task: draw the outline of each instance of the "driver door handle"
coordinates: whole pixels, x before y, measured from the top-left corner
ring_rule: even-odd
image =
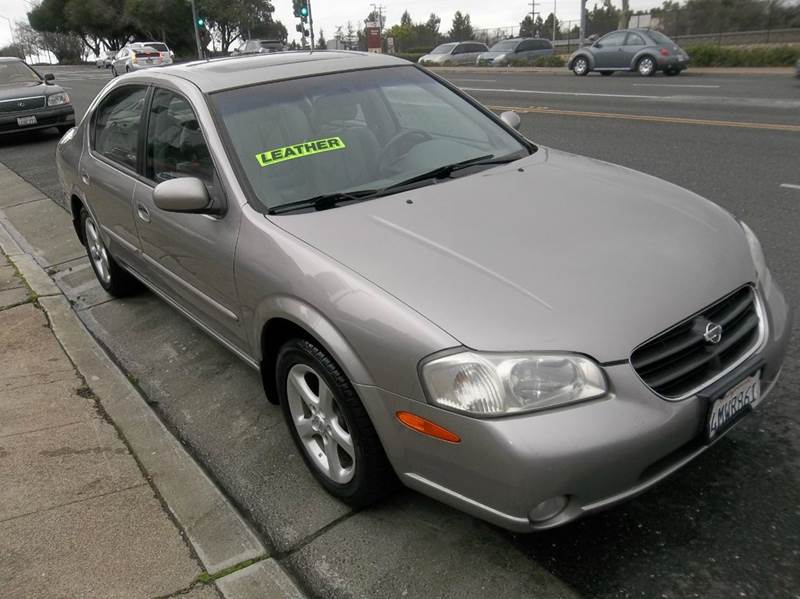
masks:
[[[89,185],[90,183],[90,179],[89,175],[87,171],[83,169],[81,169],[80,173],[80,177],[82,181],[85,185]]]
[[[137,203],[137,214],[140,219],[141,220],[146,223],[150,223],[150,213],[146,206],[140,203]]]

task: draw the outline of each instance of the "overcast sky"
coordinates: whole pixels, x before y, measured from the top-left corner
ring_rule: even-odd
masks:
[[[387,27],[397,23],[403,11],[407,9],[415,22],[426,20],[432,10],[443,20],[440,29],[444,34],[449,30],[454,12],[460,10],[470,14],[473,27],[484,28],[517,25],[532,8],[522,0],[515,3],[496,3],[490,0],[403,0],[392,1],[385,0],[383,4]],[[362,0],[311,0],[314,19],[315,35],[322,29],[328,39],[332,38],[337,25],[345,25],[348,20],[353,22],[354,27],[363,26],[363,21],[372,9],[370,3]],[[26,12],[31,8],[26,0],[0,0],[0,16],[14,20],[27,21]],[[292,0],[274,0],[275,18],[283,22],[292,38],[295,34],[294,28],[296,21],[292,14]],[[560,21],[577,19],[579,14],[579,3],[575,0],[557,0],[556,13]],[[660,0],[631,0],[631,10],[647,9],[661,4]],[[8,44],[10,40],[8,21],[0,17],[0,46]],[[545,18],[554,8],[554,0],[547,0],[536,3],[536,9]],[[594,0],[587,0],[587,7],[591,9]],[[618,0],[612,0],[617,7],[622,5]]]

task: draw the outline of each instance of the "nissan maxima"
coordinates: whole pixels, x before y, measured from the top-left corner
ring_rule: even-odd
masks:
[[[280,406],[295,444],[317,481],[335,497],[358,507],[373,503],[398,482],[508,529],[527,532],[556,526],[640,494],[702,453],[763,404],[779,377],[790,330],[791,313],[752,229],[725,210],[689,191],[643,173],[537,145],[516,131],[521,119],[511,112],[498,116],[427,70],[390,56],[344,52],[298,52],[214,60],[128,74],[109,83],[57,148],[58,175],[79,237],[102,287],[115,297],[131,293],[142,283],[260,373],[268,400]]]

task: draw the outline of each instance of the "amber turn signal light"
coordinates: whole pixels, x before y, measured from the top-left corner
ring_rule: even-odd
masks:
[[[461,439],[458,435],[426,419],[414,414],[399,410],[396,414],[397,419],[403,424],[409,428],[420,433],[451,443],[459,443]]]

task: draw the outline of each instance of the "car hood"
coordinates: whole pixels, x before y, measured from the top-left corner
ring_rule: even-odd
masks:
[[[271,217],[278,225],[389,292],[470,348],[491,351],[532,350],[565,350],[585,353],[603,362],[626,359],[637,345],[754,278],[754,266],[744,234],[735,219],[721,208],[684,189],[630,169],[541,147],[534,155],[511,164],[391,196],[319,212]]]
[[[15,82],[10,84],[0,85],[0,101],[7,99],[45,95],[59,91],[61,91],[59,87],[37,82],[27,82],[23,83]]]

